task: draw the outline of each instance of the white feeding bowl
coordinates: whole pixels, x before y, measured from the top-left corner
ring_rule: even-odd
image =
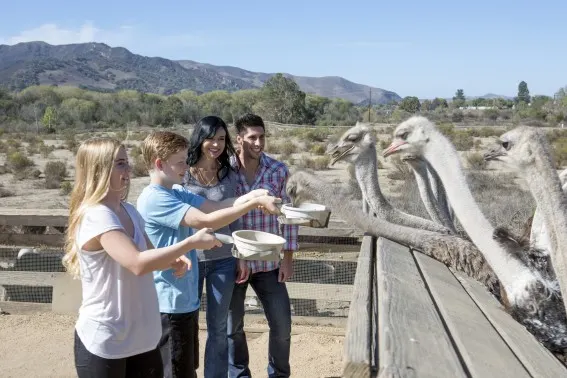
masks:
[[[289,222],[287,223],[294,223],[293,220],[303,221],[311,225],[311,227],[325,227],[327,226],[330,214],[330,210],[326,206],[319,204],[305,202],[294,208],[291,204],[286,204],[282,205],[281,210],[282,213]]]
[[[280,258],[280,254],[286,241],[283,237],[273,234],[261,231],[251,230],[239,230],[232,233],[234,244],[233,255],[238,258],[248,260],[263,260],[278,261]]]

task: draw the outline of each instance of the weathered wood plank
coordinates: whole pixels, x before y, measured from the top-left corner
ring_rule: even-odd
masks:
[[[290,297],[296,299],[309,299],[333,301],[350,301],[353,289],[352,285],[327,284],[309,283],[287,282],[286,284],[288,291]],[[0,286],[5,285],[40,286],[53,286],[60,275],[67,274],[63,272],[46,272],[24,271],[0,271]],[[250,285],[247,292],[247,296],[256,296]],[[76,281],[78,285],[81,281]]]
[[[372,368],[371,349],[372,333],[371,324],[372,320],[370,319],[372,306],[372,273],[375,250],[375,238],[370,236],[364,236],[359,256],[351,301],[347,323],[347,331],[344,343],[343,362],[343,377],[347,378],[352,377],[370,377]]]
[[[567,377],[567,368],[563,365],[526,330],[521,324],[516,321],[508,314],[497,300],[479,283],[460,272],[455,272],[455,275],[459,280],[465,289],[483,312],[492,325],[500,334],[533,377]]]
[[[379,309],[379,377],[406,377],[410,376],[429,377],[463,377],[467,376],[423,281],[409,249],[386,239],[379,238],[377,248],[377,270]]]
[[[68,219],[68,209],[22,209],[1,207],[0,210],[0,225],[17,226],[23,225],[30,226],[66,226]],[[316,228],[301,226],[299,228],[299,235],[306,236],[323,236],[350,237],[361,238],[363,235],[362,231],[331,215],[331,219],[327,228]]]
[[[334,229],[316,229],[305,227],[299,227],[298,243],[312,244],[350,245],[355,246],[359,246],[363,236],[351,236],[350,230]],[[65,234],[33,234],[25,233],[21,234],[13,233],[0,233],[0,245],[29,246],[34,246],[43,245],[51,247],[63,247]]]
[[[3,245],[32,246],[43,245],[53,247],[62,247],[64,244],[65,235],[61,234],[32,234],[0,233],[0,244]]]
[[[25,271],[0,271],[0,286],[5,285],[39,286],[53,286],[58,275],[65,274],[60,272],[47,272]]]
[[[331,301],[341,301],[350,302],[353,291],[353,285],[326,284],[312,283],[286,282],[286,286],[288,291],[289,297],[293,299],[307,299]],[[253,289],[249,284],[246,294],[246,296],[251,297],[257,296],[256,295]],[[203,288],[203,292],[206,293],[206,288]]]
[[[17,226],[21,225],[32,226],[66,226],[68,219],[68,210],[64,209],[30,209],[8,208],[2,207],[4,208],[0,208],[0,225],[4,225]]]
[[[39,303],[27,302],[5,301],[0,301],[0,309],[10,314],[23,314],[40,313],[51,312],[51,303]]]
[[[531,377],[521,363],[467,293],[459,282],[445,265],[419,252],[412,251],[416,259],[430,291],[458,349],[460,354],[466,365],[471,377],[487,378],[492,377]]]

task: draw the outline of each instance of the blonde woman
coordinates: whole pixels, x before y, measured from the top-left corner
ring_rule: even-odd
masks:
[[[176,275],[182,276],[188,268],[189,261],[183,255],[190,249],[206,249],[222,245],[213,236],[210,229],[203,229],[180,242],[164,248],[154,248],[144,230],[144,221],[135,208],[125,201],[129,188],[130,166],[125,148],[116,140],[109,138],[93,138],[82,143],[77,153],[75,183],[70,202],[69,227],[67,233],[66,253],[63,262],[69,272],[82,280],[82,301],[75,329],[74,357],[78,377],[163,377],[163,368],[160,353],[157,346],[161,336],[161,323],[157,295],[151,271],[173,268]]]

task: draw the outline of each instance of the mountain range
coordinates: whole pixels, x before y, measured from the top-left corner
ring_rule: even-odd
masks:
[[[192,90],[198,93],[203,93],[216,90],[225,90],[231,92],[244,89],[258,88],[276,73],[261,73],[230,66],[219,66],[187,60],[176,61],[158,57],[148,57],[135,54],[122,47],[111,47],[102,43],[86,43],[63,45],[53,45],[43,42],[26,42],[13,45],[0,45],[0,84],[14,90],[20,90],[32,85],[66,85],[101,91],[113,91],[123,89],[131,89],[151,93],[172,94],[184,90]],[[382,104],[401,100],[400,96],[394,92],[352,82],[338,76],[318,77],[296,76],[284,72],[284,76],[294,80],[304,92],[331,98],[342,98],[357,104],[368,104],[371,90],[371,99],[373,104]]]

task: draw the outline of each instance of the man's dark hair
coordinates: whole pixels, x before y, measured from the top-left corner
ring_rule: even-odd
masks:
[[[261,117],[257,115],[250,113],[246,113],[237,119],[234,123],[236,129],[239,134],[247,127],[261,127],[265,132],[265,126],[263,121]]]

